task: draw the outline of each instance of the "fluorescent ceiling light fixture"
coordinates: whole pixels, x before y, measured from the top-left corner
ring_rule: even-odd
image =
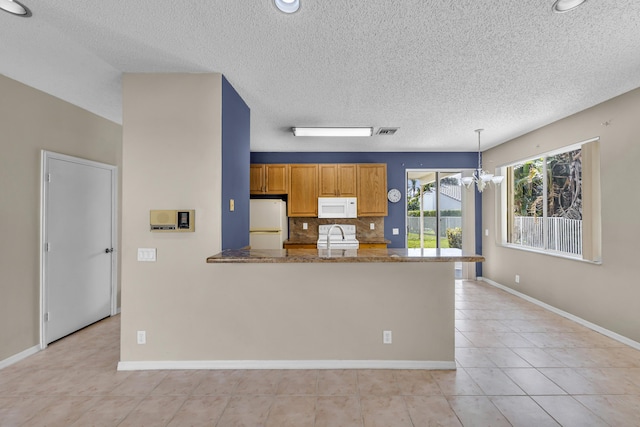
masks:
[[[12,14],[23,17],[28,17],[33,16],[31,12],[28,8],[17,1],[11,0],[0,0],[0,9]]]
[[[293,127],[292,129],[294,136],[310,136],[333,137],[370,137],[373,133],[373,127]]]
[[[300,5],[300,0],[274,0],[274,2],[277,8],[281,11],[285,13],[293,13],[297,11],[299,9]]]
[[[586,2],[586,0],[556,0],[552,7],[553,12],[559,13],[563,13],[574,9]]]

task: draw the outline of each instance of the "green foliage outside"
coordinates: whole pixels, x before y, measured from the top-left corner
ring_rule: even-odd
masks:
[[[446,231],[448,243],[448,247],[462,249],[462,231],[460,227],[453,228],[448,228]]]
[[[407,191],[407,204],[408,210],[418,210],[420,207],[420,203],[419,198],[420,192],[425,193],[429,192],[433,190],[435,185],[433,182],[422,185],[419,180],[413,179],[409,179],[407,183],[408,184]]]
[[[547,203],[547,216],[552,217],[562,217],[574,219],[582,219],[582,182],[581,150],[578,149],[543,158],[534,159],[515,166],[511,168],[513,175],[513,211],[516,216],[525,216],[542,217],[544,204]],[[548,190],[546,196],[544,192],[544,180],[545,161],[547,174],[546,178]]]
[[[544,200],[543,191],[543,175],[544,159],[540,158],[531,160],[513,168],[514,184],[514,202],[513,206],[514,212],[517,216],[542,216],[542,204]]]
[[[436,186],[434,181],[426,184],[421,184],[419,180],[412,180],[408,180],[407,197],[408,217],[420,217],[420,210],[419,195],[435,190]],[[461,247],[461,228],[447,229],[447,237],[440,237],[440,248]],[[427,229],[424,234],[423,248],[436,248],[438,245],[434,230]],[[407,240],[408,248],[420,248],[420,235],[417,233],[408,233]],[[443,210],[439,212],[441,217],[462,217],[462,210]],[[455,186],[460,184],[459,180],[455,177],[446,177],[440,180],[441,185]],[[437,217],[437,211],[433,210],[426,210],[422,212],[424,217]],[[451,234],[448,230],[454,230]]]
[[[409,211],[415,211],[419,210],[420,207],[419,202],[419,198],[420,197],[416,196],[408,200],[407,205],[408,212]]]
[[[420,248],[420,237],[418,233],[409,233],[407,238],[408,248]],[[424,234],[424,248],[436,248],[436,238],[435,233],[431,232]],[[440,238],[440,248],[449,248],[449,243],[447,238]]]

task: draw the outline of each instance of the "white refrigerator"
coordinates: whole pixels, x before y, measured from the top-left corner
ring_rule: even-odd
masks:
[[[282,200],[278,199],[250,199],[250,245],[252,249],[283,249],[283,243],[288,237],[288,223],[286,203]]]

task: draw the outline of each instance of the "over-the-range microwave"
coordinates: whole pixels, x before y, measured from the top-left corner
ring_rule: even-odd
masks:
[[[318,218],[357,218],[357,197],[318,197]]]

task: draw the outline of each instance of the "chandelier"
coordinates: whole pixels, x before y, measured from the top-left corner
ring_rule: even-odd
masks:
[[[475,183],[479,192],[481,192],[488,186],[493,183],[495,185],[500,185],[505,178],[502,176],[496,176],[482,169],[482,160],[480,148],[480,134],[485,129],[476,129],[475,131],[478,135],[478,167],[474,171],[472,176],[464,177],[461,179],[462,183],[466,188],[470,188]]]

